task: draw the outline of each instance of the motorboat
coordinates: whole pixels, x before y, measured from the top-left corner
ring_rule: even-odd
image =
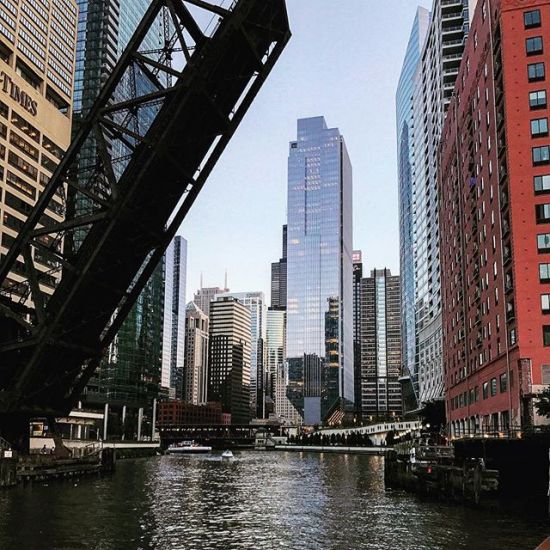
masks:
[[[231,450],[225,450],[222,454],[221,456],[222,460],[230,460],[234,458],[234,456]]]
[[[170,445],[167,449],[167,454],[193,454],[208,453],[212,451],[212,447],[199,444],[193,441],[182,441],[182,442]]]

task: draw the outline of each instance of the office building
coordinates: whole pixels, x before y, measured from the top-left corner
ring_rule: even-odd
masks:
[[[208,362],[209,340],[209,318],[191,301],[187,306],[185,316],[185,358],[182,381],[182,398],[184,402],[196,405],[203,405],[207,402],[208,396]]]
[[[251,315],[249,309],[235,298],[229,296],[220,298],[210,303],[210,341],[208,379],[208,401],[221,403],[223,413],[231,414],[231,424],[248,424],[251,418],[250,409],[250,373],[251,351]]]
[[[208,316],[210,312],[210,305],[217,295],[219,295],[230,292],[228,287],[227,289],[227,281],[226,279],[225,288],[215,287],[202,287],[202,283],[200,289],[195,293],[193,301],[199,308],[202,311]]]
[[[130,437],[138,431],[135,427],[137,417],[150,424],[161,385],[164,312],[164,262],[161,262],[140,295],[107,352],[105,359],[89,382],[82,397],[87,406],[109,405],[111,415],[111,430],[125,432]],[[78,0],[79,19],[76,62],[73,133],[77,132],[82,121],[92,106],[101,88],[108,78],[150,4],[149,0]],[[79,175],[84,181],[94,169],[98,153],[95,139],[89,138],[81,151],[79,158]],[[126,151],[119,140],[114,139],[107,144],[116,172],[122,171],[127,161]],[[152,86],[144,75],[138,73],[132,86],[128,80],[116,90],[122,100],[131,97],[134,89],[143,91],[144,86]],[[151,51],[156,50],[163,44],[157,29],[148,34],[142,47]],[[87,199],[77,195],[75,202],[76,212],[86,213],[88,205]],[[148,109],[142,109],[139,113],[139,123],[146,123],[150,116]]]
[[[181,390],[185,351],[186,301],[187,240],[180,236],[176,236],[171,243],[165,253],[164,258],[164,323],[163,330],[161,386],[167,389],[172,397],[181,397]]]
[[[323,116],[298,120],[296,141],[290,142],[288,166],[287,281],[287,318],[288,396],[303,416],[306,424],[315,424],[330,420],[332,414],[352,405],[354,397],[353,345],[352,250],[352,170],[344,139],[337,128],[328,128]],[[326,356],[328,340],[331,356]]]
[[[17,236],[37,200],[70,143],[76,43],[77,11],[75,2],[71,0],[60,0],[51,3],[19,2],[15,0],[4,0],[1,7],[0,46],[0,253],[5,255]],[[40,273],[39,281],[43,292],[52,293],[61,276],[61,267],[47,251],[33,248],[32,258]],[[17,301],[25,300],[28,295],[24,276],[14,271],[6,281],[4,292]],[[64,198],[58,195],[51,200],[45,216],[55,222],[63,221],[65,213]]]
[[[438,166],[438,147],[446,112],[452,93],[469,28],[469,22],[476,0],[434,0],[430,20],[418,64],[415,70],[412,97],[412,116],[406,104],[411,98],[404,75],[398,100],[398,124],[402,124],[409,116],[410,124],[406,147],[399,151],[400,164],[409,148],[409,166],[405,166],[405,173],[400,167],[401,187],[401,262],[406,281],[403,306],[406,311],[406,338],[405,363],[420,407],[429,402],[442,403],[444,393],[441,334],[441,297],[437,182]],[[419,17],[418,29],[419,37],[424,34],[425,14]],[[414,341],[412,337],[412,290],[414,286]],[[408,50],[409,60],[414,64],[414,53]],[[413,340],[414,344],[414,365],[412,364]],[[404,138],[401,127],[400,136],[400,140]],[[414,272],[411,276],[411,265]]]
[[[539,421],[533,410],[533,396],[550,382],[550,169],[550,140],[548,136],[548,91],[550,0],[542,0],[520,3],[479,0],[442,139],[440,185],[440,211],[442,266],[444,355],[446,367],[446,411],[453,436],[512,429],[524,429]]]
[[[361,408],[363,418],[376,417],[383,418],[402,414],[402,405],[400,375],[401,371],[401,317],[400,294],[400,276],[392,276],[389,269],[378,270],[371,271],[371,276],[362,280],[361,337],[362,370],[361,375]]]
[[[286,308],[287,286],[287,226],[284,224],[282,232],[282,258],[277,262],[271,264],[271,307]]]
[[[286,354],[286,312],[284,308],[278,308],[270,307],[267,312],[266,333],[266,364],[264,381],[266,410],[266,416],[275,411],[276,389],[275,385],[277,373],[285,368]],[[286,393],[286,386],[284,390]]]
[[[353,251],[352,259],[353,263],[353,338],[354,360],[354,396],[355,410],[360,416],[361,396],[361,281],[363,277],[362,251]]]
[[[265,418],[265,385],[266,348],[267,308],[264,293],[259,291],[257,292],[247,292],[225,293],[216,295],[216,300],[220,298],[229,297],[235,298],[249,310],[250,314],[251,345],[250,372],[250,402],[251,414],[253,418]]]

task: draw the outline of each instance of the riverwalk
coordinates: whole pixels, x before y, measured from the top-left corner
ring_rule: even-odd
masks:
[[[362,447],[340,446],[309,446],[291,445],[277,445],[273,448],[277,451],[302,452],[321,453],[357,454],[376,455],[384,455],[392,448],[382,447]]]

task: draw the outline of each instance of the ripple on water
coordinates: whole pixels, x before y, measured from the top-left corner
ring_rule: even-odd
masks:
[[[157,548],[173,550],[288,549],[292,550],[389,549],[393,550],[470,549],[531,549],[547,535],[547,523],[510,516],[502,518],[495,514],[435,503],[422,502],[412,496],[399,491],[385,490],[383,479],[383,457],[243,452],[233,462],[222,462],[219,456],[181,457],[167,456],[149,460],[119,462],[115,476],[79,482],[78,487],[68,483],[22,488],[0,493],[0,548],[73,550],[91,548],[100,550]]]

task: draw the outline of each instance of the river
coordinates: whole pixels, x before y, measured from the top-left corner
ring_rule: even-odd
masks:
[[[383,458],[373,456],[243,452],[232,462],[222,462],[219,456],[181,457],[166,456],[144,460],[120,461],[114,476],[33,485],[0,492],[0,550],[155,549],[179,550],[286,549],[292,550],[335,549],[485,549],[532,549],[550,533],[550,524],[547,520],[478,510],[422,500],[404,492],[384,489]]]

